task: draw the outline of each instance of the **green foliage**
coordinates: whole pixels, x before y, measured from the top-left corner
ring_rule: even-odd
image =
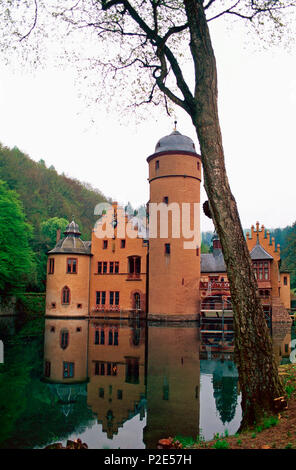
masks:
[[[9,189],[6,183],[0,180],[0,292],[7,294],[23,288],[33,278],[35,267],[33,251],[30,247],[29,242],[32,236],[32,228],[26,221],[22,205],[16,192]]]
[[[45,312],[45,294],[41,293],[26,293],[22,294],[18,293],[18,298],[20,306],[19,310],[23,312],[25,318],[27,319],[39,317],[43,317]]]
[[[287,393],[287,398],[290,399],[292,395],[295,390],[295,387],[292,385],[286,385],[285,389],[286,395]]]
[[[61,235],[62,235],[66,228],[68,224],[69,223],[67,219],[63,218],[54,217],[40,223],[41,230],[41,234],[44,236],[44,240],[47,244],[49,250],[50,249],[55,245],[56,241],[56,234],[58,229],[62,230],[61,231]]]
[[[175,437],[174,441],[179,441],[182,445],[183,448],[191,448],[196,445],[199,444],[206,442],[201,433],[199,435],[198,434],[196,439],[195,439],[192,437],[185,436],[179,435]]]
[[[44,383],[40,379],[43,371],[44,329],[44,318],[34,318],[24,324],[20,331],[5,343],[5,363],[0,365],[0,413],[1,417],[0,438],[0,449],[31,448],[38,446],[43,447],[51,442],[60,441],[68,437],[74,430],[78,435],[87,428],[88,423],[93,422],[93,415],[86,402],[86,394],[79,395],[71,407],[71,412],[66,418],[63,412],[63,407],[60,403],[58,395],[54,393],[54,385]]]
[[[277,416],[272,416],[264,418],[263,423],[263,429],[267,429],[271,427],[276,425],[277,424],[279,419],[278,418]]]
[[[255,428],[255,432],[253,433],[251,437],[256,437],[256,433],[257,432],[258,433],[262,432],[264,429],[268,429],[273,426],[275,426],[278,422],[278,417],[276,416],[270,416],[268,417],[264,417],[264,418],[259,426],[258,424]]]
[[[284,267],[290,271],[291,275],[291,287],[292,289],[296,288],[296,221],[292,226],[287,236],[285,241],[285,245],[281,252],[283,260]]]
[[[66,220],[71,220],[74,214],[75,220],[79,225],[84,240],[90,239],[92,228],[95,222],[94,209],[97,204],[106,200],[102,193],[86,183],[82,183],[65,175],[59,175],[53,167],[47,168],[45,162],[41,159],[38,163],[33,161],[16,147],[10,149],[0,145],[0,178],[7,183],[8,188],[18,193],[23,206],[27,221],[33,228],[32,238],[30,244],[35,254],[35,261],[37,265],[36,274],[27,287],[28,291],[44,291],[46,275],[46,252],[55,245],[55,238],[53,234],[55,227],[63,229]]]
[[[225,440],[218,440],[213,446],[213,448],[218,449],[228,449],[230,447],[229,443]]]

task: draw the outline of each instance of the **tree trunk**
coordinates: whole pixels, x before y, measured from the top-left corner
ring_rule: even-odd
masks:
[[[208,196],[216,230],[220,238],[229,280],[234,316],[235,346],[235,360],[238,368],[240,385],[242,394],[242,403],[243,419],[241,425],[241,430],[259,421],[265,413],[272,413],[276,411],[274,399],[284,394],[283,386],[279,376],[276,362],[274,358],[271,339],[261,303],[258,297],[257,284],[254,274],[249,253],[244,236],[235,200],[231,192],[226,174],[221,132],[219,122],[217,104],[217,78],[216,63],[209,32],[201,0],[184,0],[190,31],[191,38],[190,47],[195,66],[196,87],[195,94],[196,109],[190,114],[195,127],[200,145],[204,174],[205,187]]]

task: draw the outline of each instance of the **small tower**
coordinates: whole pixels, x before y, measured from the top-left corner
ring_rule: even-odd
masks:
[[[196,319],[199,311],[200,255],[200,231],[199,214],[201,171],[201,160],[191,139],[174,130],[171,134],[160,139],[155,147],[155,153],[148,157],[150,190],[149,211],[149,280],[148,319],[173,320]],[[194,232],[191,239],[186,232],[189,228]],[[191,241],[191,248],[185,247],[187,241]],[[157,231],[154,225],[157,219]],[[157,210],[158,216],[154,217]]]
[[[46,315],[55,316],[73,317],[78,316],[88,316],[89,308],[89,281],[90,259],[91,255],[89,242],[84,242],[80,237],[79,225],[73,220],[66,228],[63,239],[58,240],[54,249],[48,252],[47,286],[46,293]]]

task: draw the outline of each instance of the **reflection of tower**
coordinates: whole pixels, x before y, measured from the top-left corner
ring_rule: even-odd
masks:
[[[88,386],[88,404],[98,416],[98,422],[102,423],[103,431],[107,433],[108,439],[118,432],[118,428],[122,426],[124,422],[140,413],[140,419],[144,418],[146,401],[145,396],[145,325],[141,326],[127,321],[111,320],[94,320],[90,322],[89,335],[89,374],[90,378]]]
[[[69,384],[87,381],[87,351],[88,323],[88,319],[68,319],[46,318],[45,323],[44,367],[44,380],[53,383]]]
[[[199,309],[200,252],[199,239],[199,214],[201,167],[200,156],[196,153],[194,144],[192,140],[176,131],[158,141],[154,154],[148,157],[149,169],[150,196],[149,219],[149,285],[148,318],[154,318],[177,317],[195,319]],[[185,229],[194,231],[194,247],[184,249],[184,242],[193,241],[193,232],[190,238]],[[162,206],[158,224],[154,205],[161,202]],[[167,233],[161,232],[167,228]]]
[[[148,363],[147,386],[147,425],[145,429],[144,440],[147,448],[156,448],[159,439],[181,435],[195,438],[199,432],[199,379],[200,375],[199,362],[199,349],[198,330],[194,324],[168,326],[162,323],[156,326],[149,326],[148,333]]]

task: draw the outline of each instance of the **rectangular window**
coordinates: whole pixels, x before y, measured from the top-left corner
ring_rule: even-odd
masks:
[[[105,305],[106,293],[105,291],[96,291],[96,304],[99,305]]]
[[[110,262],[109,269],[110,274],[112,274],[114,271],[114,262]]]
[[[288,284],[287,276],[284,276],[283,282],[284,280],[284,285],[287,286]]]
[[[115,267],[114,271],[117,275],[119,272],[119,262],[115,262],[115,264],[114,269]]]
[[[104,388],[99,388],[99,396],[100,398],[104,398]]]
[[[125,248],[126,244],[126,240],[121,240],[121,248]]]
[[[98,306],[101,302],[101,293],[102,292],[98,291],[96,293],[96,303]]]
[[[117,329],[114,333],[114,345],[118,346],[118,332]]]
[[[117,390],[117,399],[122,400],[123,395],[123,391],[121,390]]]
[[[158,170],[159,168],[159,160],[156,160],[155,163],[155,170]]]
[[[107,262],[103,262],[103,274],[106,274],[107,272]]]
[[[200,164],[201,163],[197,162],[197,169],[200,170]]]
[[[107,249],[108,247],[108,240],[103,240],[103,249]]]
[[[109,304],[112,305],[119,305],[119,291],[110,291],[109,296]]]
[[[48,273],[50,274],[54,274],[54,262],[55,262],[54,258],[50,258],[49,261],[49,268]]]
[[[98,274],[101,274],[102,272],[102,262],[98,262]]]
[[[105,344],[105,329],[104,331],[102,327],[101,331],[100,340],[101,340],[101,344]]]
[[[103,376],[105,375],[112,376],[116,376],[117,374],[117,363],[105,362],[96,361],[95,364],[95,369],[94,371],[95,375],[99,375]],[[100,396],[103,398],[104,395]]]
[[[96,330],[95,333],[95,342],[96,346],[98,344],[100,344],[100,336],[99,332],[100,334],[99,330]]]
[[[63,378],[73,378],[74,376],[74,363],[72,362],[63,362]]]
[[[112,305],[113,305],[114,301],[114,292],[112,291],[110,291],[109,296],[109,304]]]
[[[113,331],[111,330],[109,330],[108,341],[108,345],[112,345],[113,343]]]
[[[165,246],[165,254],[170,254],[170,243],[166,243]]]
[[[77,259],[75,258],[68,258],[67,261],[67,273],[77,273]]]
[[[163,198],[163,202],[168,205],[169,200],[168,196],[166,196]]]

